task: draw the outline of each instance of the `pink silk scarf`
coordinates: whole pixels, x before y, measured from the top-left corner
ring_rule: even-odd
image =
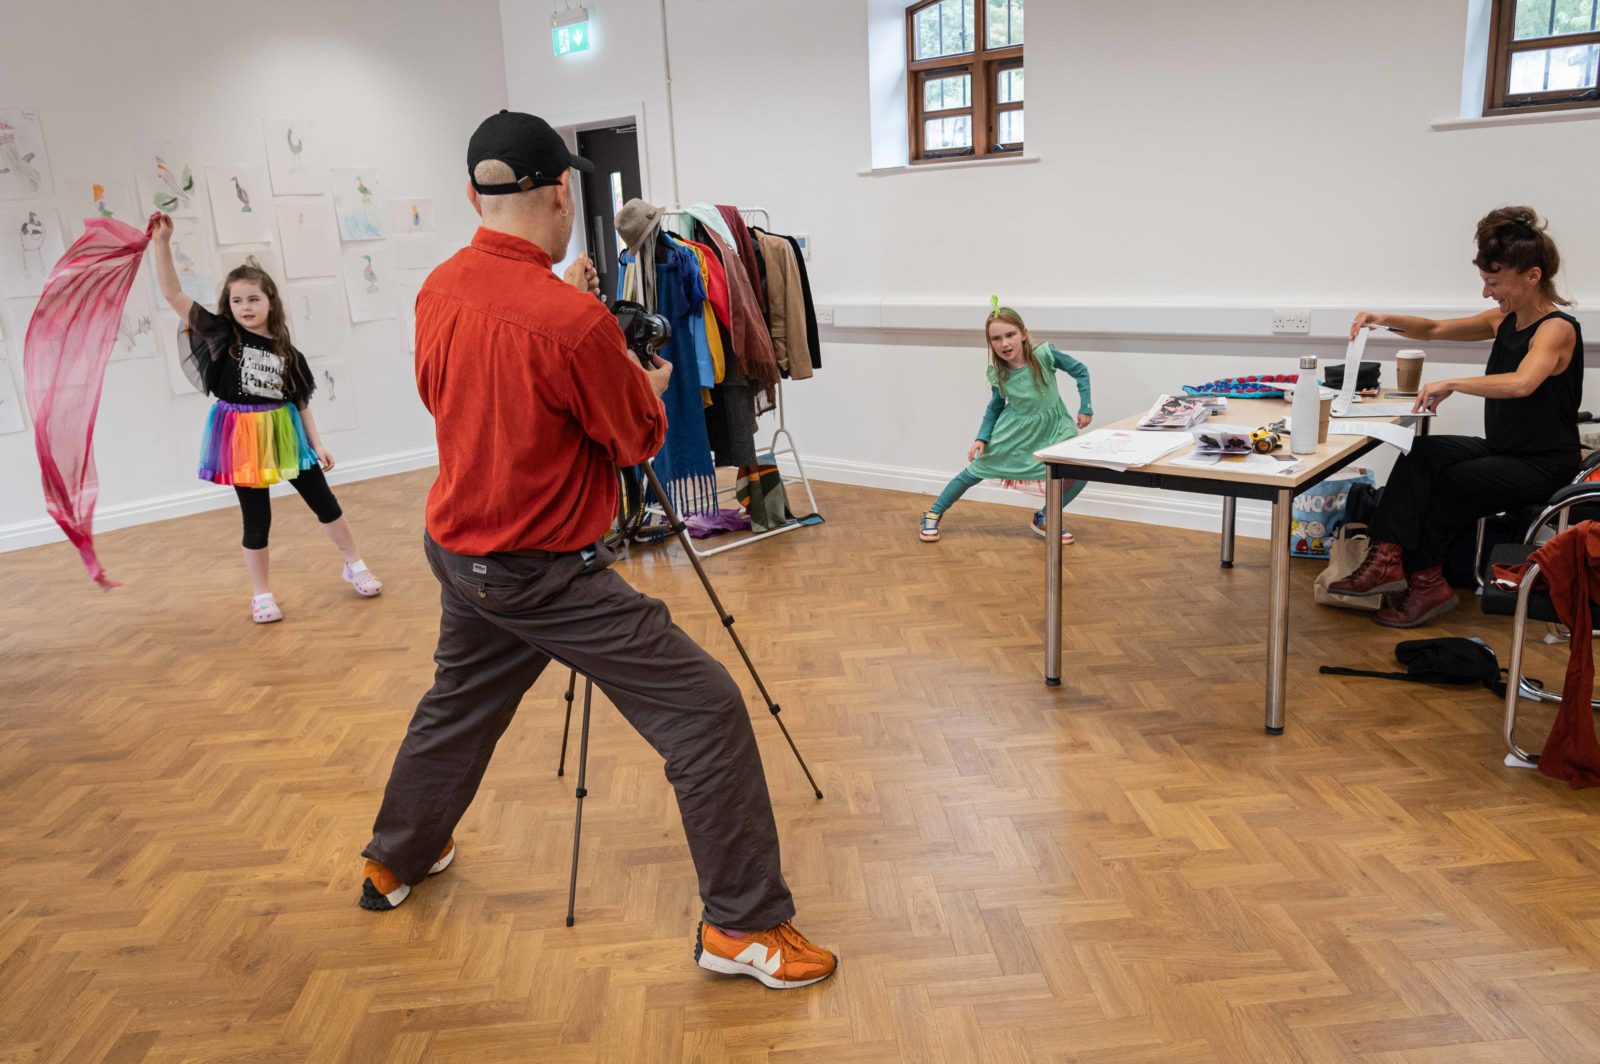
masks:
[[[96,218],[86,220],[86,230],[51,271],[24,340],[24,378],[48,511],[79,552],[89,575],[104,589],[121,586],[108,578],[93,548],[92,521],[99,486],[91,443],[106,370],[116,339],[121,315],[150,236],[114,219]]]

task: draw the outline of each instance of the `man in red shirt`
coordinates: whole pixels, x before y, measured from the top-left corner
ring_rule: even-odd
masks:
[[[425,876],[443,871],[455,859],[454,829],[475,795],[496,744],[526,692],[552,659],[588,675],[662,756],[677,798],[705,909],[694,944],[697,963],[710,970],[751,976],[776,989],[809,985],[833,974],[837,958],[807,941],[793,926],[794,904],[781,872],[779,846],[761,761],[743,698],[725,669],[674,624],[664,603],[640,594],[608,567],[615,557],[601,541],[618,508],[616,467],[639,464],[657,453],[665,437],[664,393],[672,367],[658,358],[648,372],[633,359],[584,257],[560,279],[551,264],[569,246],[573,225],[569,168],[591,170],[542,119],[505,110],[483,122],[468,145],[469,199],[484,222],[469,245],[433,271],[416,303],[416,371],[420,395],[436,421],[440,473],[427,499],[425,553],[443,591],[435,684],[419,703],[396,759],[365,856],[362,908],[392,910]]]

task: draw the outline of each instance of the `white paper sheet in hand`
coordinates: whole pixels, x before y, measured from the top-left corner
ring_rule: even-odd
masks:
[[[1360,365],[1371,327],[1363,327],[1357,331],[1357,335],[1347,346],[1342,384],[1339,394],[1332,403],[1331,412],[1334,417],[1347,416],[1354,398]]]

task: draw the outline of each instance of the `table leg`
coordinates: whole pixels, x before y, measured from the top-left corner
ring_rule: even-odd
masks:
[[[1234,558],[1237,499],[1231,495],[1223,498],[1221,554],[1220,567],[1226,569],[1233,568]]]
[[[1047,479],[1045,506],[1046,524],[1046,595],[1047,605],[1046,628],[1046,686],[1061,686],[1062,633],[1063,624],[1062,565],[1062,545],[1061,540],[1063,480],[1051,474]]]
[[[1288,489],[1279,489],[1275,494],[1272,505],[1271,520],[1267,647],[1266,707],[1265,729],[1268,734],[1279,735],[1284,731],[1286,706],[1286,666],[1288,634],[1289,573],[1288,539],[1293,493]]]

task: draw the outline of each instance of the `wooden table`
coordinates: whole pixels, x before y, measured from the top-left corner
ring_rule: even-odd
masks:
[[[1158,462],[1121,471],[1041,457],[1049,471],[1046,502],[1046,684],[1060,686],[1063,620],[1061,519],[1062,482],[1073,479],[1221,496],[1223,500],[1221,567],[1232,568],[1237,499],[1267,500],[1272,504],[1268,606],[1265,729],[1271,735],[1283,734],[1285,719],[1286,661],[1288,638],[1288,542],[1292,499],[1381,445],[1380,440],[1365,436],[1331,434],[1314,454],[1296,456],[1305,464],[1299,472],[1287,475],[1260,474],[1223,466],[1204,468],[1174,464],[1194,449],[1189,445]],[[1229,411],[1212,419],[1223,424],[1264,425],[1291,415],[1288,400],[1231,400]],[[1402,424],[1420,420],[1425,433],[1427,418],[1356,418]],[[1135,429],[1140,414],[1106,427],[1113,429]],[[1338,431],[1339,418],[1330,427]]]

